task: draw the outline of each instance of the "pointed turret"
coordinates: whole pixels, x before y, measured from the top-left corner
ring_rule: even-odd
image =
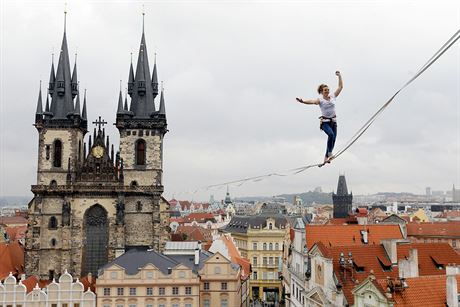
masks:
[[[53,113],[53,119],[65,119],[69,114],[73,114],[74,107],[73,105],[72,86],[72,82],[70,64],[67,43],[65,27],[64,26],[64,31],[60,54],[56,73],[55,82],[51,103],[50,111]],[[76,70],[74,70],[75,76],[76,74]]]
[[[80,114],[80,95],[79,90],[77,85],[77,93],[75,107],[74,114],[78,116],[80,116],[81,112]]]
[[[50,113],[49,100],[49,95],[47,95],[46,102],[45,110],[45,114],[49,115],[48,114]]]
[[[157,90],[159,89],[158,84],[157,70],[156,57],[156,53],[155,55],[154,62],[154,66],[152,76],[152,87],[154,98],[157,96],[159,91]]]
[[[127,97],[127,93],[125,93],[124,107],[124,111],[128,111],[128,104]]]
[[[154,97],[150,73],[148,57],[144,30],[142,34],[134,80],[134,84],[132,90],[132,97],[130,111],[132,111],[135,118],[149,118],[155,113]]]
[[[71,89],[72,94],[72,98],[76,98],[75,97],[78,93],[78,87],[77,70],[77,65],[76,67],[77,61],[77,54],[75,54],[75,61],[72,76],[71,81],[71,85],[72,91]]]
[[[87,115],[86,100],[86,88],[84,94],[83,108],[82,113],[82,117],[81,115],[82,120],[86,121],[87,119]]]
[[[160,98],[159,115],[161,116],[166,117],[165,105],[164,98],[164,90],[162,87],[161,92]]]
[[[49,84],[48,91],[49,95],[53,95],[54,91],[55,83],[56,79],[55,77],[54,60],[54,54],[52,54],[52,62],[50,76],[49,80]]]
[[[131,54],[131,60],[129,72],[128,83],[128,93],[132,98],[134,83],[134,73],[132,59],[132,52]]]
[[[40,80],[39,96],[38,97],[36,112],[36,122],[39,121],[41,121],[43,118],[43,112],[42,99],[41,82]]]
[[[118,103],[117,114],[124,114],[123,102],[121,89],[120,87],[119,96]]]

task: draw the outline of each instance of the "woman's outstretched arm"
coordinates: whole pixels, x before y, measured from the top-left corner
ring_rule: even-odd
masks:
[[[339,71],[336,71],[336,75],[338,76],[338,87],[334,93],[335,97],[339,96],[339,95],[341,92],[343,88],[343,82],[342,77]]]
[[[301,98],[296,98],[297,101],[301,103],[314,105],[318,105],[319,103],[319,99],[311,99],[305,100]]]

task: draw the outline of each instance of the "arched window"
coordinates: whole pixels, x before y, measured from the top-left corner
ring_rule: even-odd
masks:
[[[269,243],[269,250],[273,250],[273,244],[271,243]]]
[[[54,238],[52,239],[51,239],[50,243],[52,247],[56,246],[57,242],[55,238]]]
[[[146,163],[146,144],[144,140],[140,139],[136,141],[135,147],[135,151],[136,157],[135,155],[136,161],[136,165],[145,165]]]
[[[62,143],[60,140],[56,140],[54,141],[54,145],[53,166],[56,167],[61,167],[62,165]]]
[[[49,223],[48,228],[51,229],[57,229],[58,224],[57,220],[55,216],[53,216],[49,219]]]
[[[56,180],[51,180],[50,184],[50,188],[56,188],[57,187],[57,183]]]
[[[275,250],[279,250],[279,244],[277,243],[275,243]]]
[[[273,224],[271,223],[269,223],[269,228],[270,230],[273,229]]]
[[[130,183],[130,187],[132,188],[136,188],[138,185],[137,181],[133,181]]]
[[[263,250],[267,250],[267,244],[265,243],[263,243]]]
[[[138,212],[142,211],[142,204],[139,200],[136,204],[136,211],[138,211]]]

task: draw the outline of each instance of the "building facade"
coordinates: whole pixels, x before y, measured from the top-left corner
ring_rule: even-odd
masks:
[[[191,251],[187,247],[197,242],[171,242],[171,249],[163,254],[153,251],[129,251],[105,266],[101,271],[96,286],[97,300],[98,306],[105,307],[204,307],[221,306],[226,307],[241,306],[241,269],[219,253],[213,254],[196,249]]]
[[[96,307],[96,295],[89,289],[85,290],[84,285],[78,281],[73,282],[73,277],[65,271],[60,277],[58,282],[53,280],[46,288],[39,288],[38,284],[32,285],[26,280],[22,280],[17,281],[15,277],[11,275],[5,279],[3,283],[0,283],[0,306],[31,307]]]
[[[258,215],[256,216],[234,216],[224,230],[226,232],[231,233],[242,256],[251,262],[252,271],[249,283],[251,300],[261,300],[267,302],[280,302],[282,294],[282,284],[280,279],[283,266],[283,242],[289,235],[289,227],[285,217],[279,215],[269,216]]]
[[[115,123],[120,135],[119,149],[115,149],[104,129],[105,121],[100,118],[92,123],[96,125],[92,134],[88,136],[88,119],[86,93],[81,100],[76,61],[71,72],[65,28],[57,68],[52,64],[45,107],[43,108],[41,89],[39,95],[36,112],[35,125],[39,135],[38,154],[37,183],[31,187],[34,197],[29,206],[29,223],[26,241],[26,273],[51,279],[67,270],[75,276],[81,276],[88,273],[97,274],[97,269],[131,248],[153,249],[160,250],[167,236],[168,223],[161,223],[161,217],[166,213],[167,202],[162,201],[163,141],[167,128],[163,90],[160,97],[159,107],[155,108],[155,99],[159,93],[156,62],[151,76],[144,31],[142,35],[136,70],[130,65],[128,82],[129,106],[127,96],[124,101],[120,90]]]

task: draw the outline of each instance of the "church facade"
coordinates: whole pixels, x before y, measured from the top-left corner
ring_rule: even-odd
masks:
[[[92,133],[88,133],[89,128],[86,93],[81,97],[78,80],[76,61],[71,72],[66,33],[65,27],[57,70],[52,63],[45,108],[40,88],[34,124],[38,132],[38,156],[37,183],[31,187],[34,197],[29,204],[29,217],[26,241],[26,274],[50,279],[67,271],[75,276],[83,276],[89,273],[96,275],[99,268],[130,249],[153,249],[160,252],[168,236],[168,202],[162,197],[163,189],[162,179],[163,171],[163,142],[167,129],[164,95],[163,90],[159,91],[156,62],[151,75],[149,65],[145,35],[143,29],[136,68],[130,65],[128,83],[129,105],[127,96],[124,100],[120,89],[117,109],[115,123],[121,137],[118,148],[111,144],[103,126],[108,123],[100,118],[95,121]]]

